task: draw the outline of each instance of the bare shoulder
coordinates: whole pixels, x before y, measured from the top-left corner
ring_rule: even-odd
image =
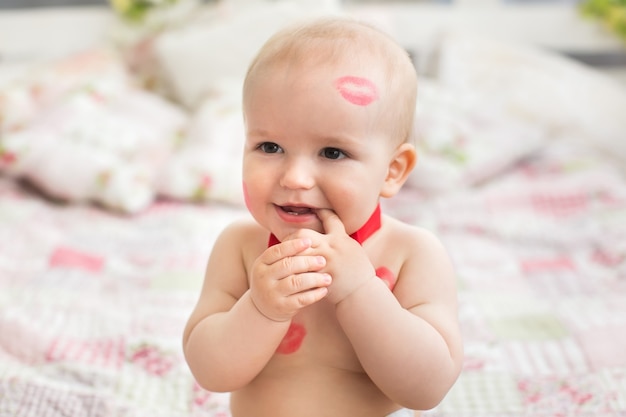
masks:
[[[424,228],[406,224],[398,220],[386,216],[387,234],[386,239],[392,241],[401,257],[401,267],[396,288],[394,292],[403,305],[415,305],[433,302],[455,303],[456,295],[456,276],[452,260],[442,241],[432,232]]]
[[[203,288],[201,294],[201,300],[212,300],[219,297],[230,299],[232,303],[241,296],[248,288],[247,270],[250,263],[255,259],[266,244],[269,233],[251,220],[240,220],[225,227],[214,243],[206,268]]]
[[[256,258],[260,252],[267,244],[269,232],[250,219],[243,219],[232,223],[224,228],[215,241],[211,251],[207,272],[216,267],[223,268],[233,264],[239,264],[244,263],[252,257]],[[228,264],[224,262],[228,259]]]
[[[226,245],[232,246],[242,249],[242,244],[255,242],[259,239],[263,239],[267,240],[269,233],[254,221],[250,219],[242,219],[234,222],[225,227],[215,243],[213,250],[219,249],[219,246]]]
[[[447,256],[447,251],[439,238],[432,232],[424,228],[407,224],[389,216],[385,216],[385,223],[387,230],[387,234],[386,239],[392,241],[394,245],[408,252],[413,256],[419,257],[437,253],[443,256]]]

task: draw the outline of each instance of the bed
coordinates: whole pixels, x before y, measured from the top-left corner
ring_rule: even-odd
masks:
[[[219,232],[231,221],[248,216],[241,201],[237,172],[237,85],[221,79],[219,92],[197,105],[196,86],[168,86],[180,100],[172,105],[153,83],[150,91],[129,86],[121,59],[99,44],[97,48],[31,65],[0,62],[4,110],[0,134],[0,416],[107,416],[228,417],[228,394],[206,392],[195,383],[181,355],[181,330],[196,300],[207,256]],[[450,31],[439,39],[421,77],[417,130],[421,164],[397,198],[383,201],[383,210],[392,216],[437,232],[450,252],[458,272],[460,320],[465,343],[464,371],[442,404],[424,414],[433,417],[626,416],[626,187],[625,176],[626,87],[591,69],[543,50]],[[98,11],[96,31],[110,21],[106,12]],[[130,139],[112,145],[102,132]],[[22,93],[36,82],[38,101]],[[72,99],[56,105],[71,88]],[[142,128],[153,121],[159,133]],[[144,82],[154,74],[138,71]],[[107,102],[106,112],[92,102]],[[93,39],[85,35],[78,41],[91,43]],[[187,135],[180,145],[181,130]]]

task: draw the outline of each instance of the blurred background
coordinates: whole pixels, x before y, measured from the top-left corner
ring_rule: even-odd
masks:
[[[380,18],[381,12],[390,21],[399,39],[409,48],[419,48],[430,41],[434,32],[448,27],[479,32],[502,39],[509,39],[546,47],[591,65],[622,80],[626,80],[626,5],[619,1],[602,0],[386,0],[343,0],[338,2],[342,8],[352,13],[363,14]],[[20,19],[20,10],[73,8],[65,12],[68,16],[58,18],[58,27],[52,22],[37,21],[35,35],[38,43],[46,42],[54,49],[55,41],[66,42],[67,49],[87,43],[90,39],[73,39],[68,43],[59,29],[68,23],[89,25],[102,24],[102,20],[94,16],[95,9],[106,8],[111,4],[108,0],[0,0],[0,25],[5,30],[16,24],[22,25],[27,22]],[[12,58],[24,59],[29,52],[28,39],[15,39],[6,31],[0,39],[0,59],[6,61]],[[231,0],[221,2],[243,7],[256,1]],[[205,4],[217,4],[220,0],[200,0]],[[77,13],[75,5],[84,10],[72,19],[70,15]],[[622,8],[611,12],[609,7]]]

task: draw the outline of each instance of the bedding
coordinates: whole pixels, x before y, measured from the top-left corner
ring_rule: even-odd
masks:
[[[441,44],[431,70],[423,76],[417,125],[421,165],[398,196],[383,202],[383,211],[406,222],[433,230],[447,247],[458,271],[459,315],[465,343],[464,372],[443,402],[425,415],[435,417],[626,416],[626,160],[610,146],[624,146],[620,136],[605,136],[622,126],[624,87],[591,70],[540,52],[451,33]],[[102,81],[113,74],[115,88],[101,88],[102,94],[140,94],[146,113],[125,111],[114,122],[109,119],[115,107],[91,114],[98,127],[109,122],[110,129],[128,129],[146,118],[161,122],[159,131],[182,132],[184,136],[113,142],[99,136],[88,143],[89,130],[83,127],[81,144],[90,146],[84,158],[118,155],[116,168],[130,169],[150,143],[157,148],[148,170],[155,182],[148,184],[144,203],[122,207],[94,197],[58,197],[44,181],[53,181],[61,194],[73,183],[69,151],[44,153],[57,167],[60,176],[44,175],[42,182],[3,168],[0,178],[0,416],[75,416],[228,417],[228,394],[205,392],[193,380],[181,353],[181,331],[198,295],[208,254],[219,233],[229,222],[249,216],[239,198],[237,138],[242,134],[235,86],[221,85],[222,92],[192,111],[132,85],[107,51],[107,71],[90,80]],[[33,129],[52,107],[36,108],[20,92],[25,111],[10,119],[23,122],[0,132],[0,163],[11,163],[6,138]],[[568,70],[568,86],[593,83],[593,110],[585,120],[557,80]],[[523,89],[514,89],[511,59],[526,62]],[[541,95],[563,111],[550,113],[542,100],[521,100],[530,88],[541,88]],[[72,100],[92,99],[94,89],[72,88]],[[76,134],[48,139],[76,141]],[[133,182],[126,178],[119,185],[128,188]],[[548,70],[557,59],[560,71]],[[35,147],[42,140],[30,138]],[[35,163],[29,172],[42,168]],[[0,95],[9,91],[4,83]]]

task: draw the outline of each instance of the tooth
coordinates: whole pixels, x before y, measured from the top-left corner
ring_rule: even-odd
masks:
[[[287,213],[294,215],[302,215],[311,213],[311,209],[306,207],[287,206],[284,208]]]

